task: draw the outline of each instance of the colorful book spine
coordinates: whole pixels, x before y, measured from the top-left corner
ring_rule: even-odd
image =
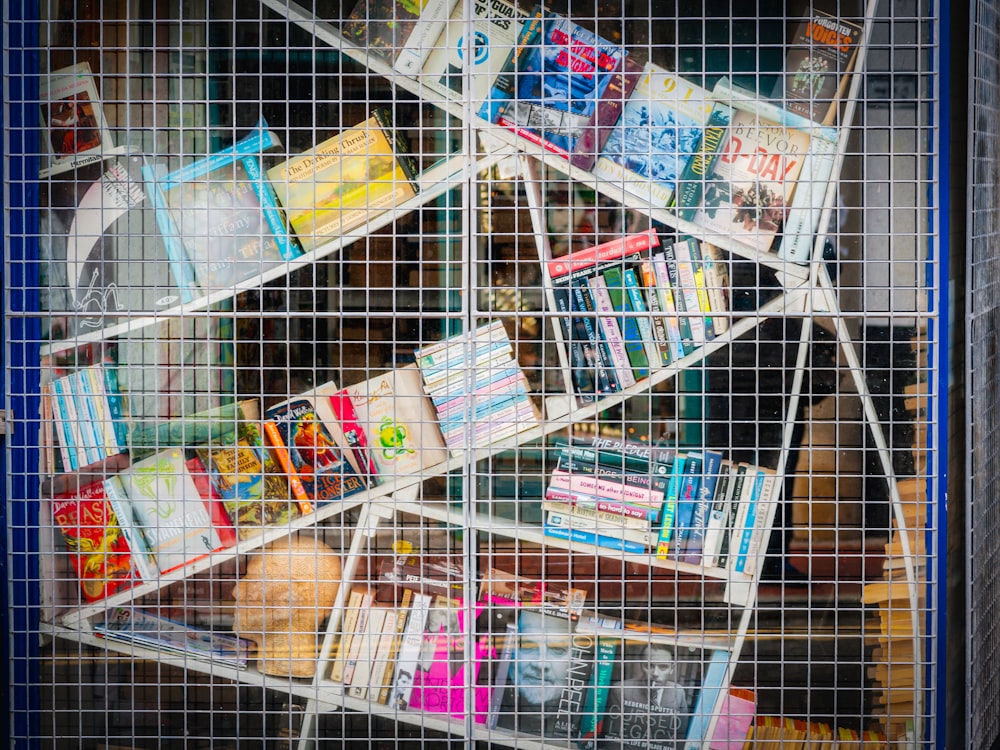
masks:
[[[690,262],[694,280],[694,285],[702,316],[706,341],[714,339],[716,335],[714,325],[714,314],[705,276],[705,269],[701,251],[701,242],[693,238],[689,238],[686,244],[690,257]]]
[[[629,298],[626,293],[622,268],[611,268],[604,272],[603,276],[613,308],[619,314],[616,318],[625,346],[625,350],[636,380],[645,379],[649,374],[649,360],[646,353],[645,345],[635,312]]]
[[[241,159],[261,207],[263,216],[270,232],[274,238],[282,258],[286,260],[292,260],[302,255],[302,251],[297,242],[289,233],[275,195],[273,187],[264,177],[259,158],[253,154],[248,154]]]
[[[687,730],[687,746],[699,747],[706,740],[709,726],[722,696],[727,689],[730,658],[729,652],[720,649],[712,650],[711,657],[704,669],[701,686]]]
[[[732,474],[732,463],[723,460],[715,493],[715,497],[706,527],[703,543],[702,558],[702,564],[706,567],[715,567],[724,538],[735,477]]]
[[[675,524],[676,528],[674,542],[672,549],[672,557],[678,560],[682,559],[691,534],[699,499],[699,490],[701,483],[704,464],[704,455],[700,452],[692,452],[687,454],[685,461],[678,494],[676,519]]]
[[[597,102],[596,108],[590,120],[579,136],[573,150],[568,157],[572,165],[588,171],[592,169],[608,138],[620,119],[626,103],[644,73],[644,66],[638,63],[626,54],[620,61]]]
[[[552,473],[547,488],[567,492],[593,495],[629,504],[655,508],[660,506],[664,499],[664,493],[658,490],[634,485],[618,479],[610,479],[592,474],[575,473],[557,467]]]
[[[718,484],[723,457],[719,452],[705,450],[704,454],[702,472],[698,489],[698,496],[690,526],[690,531],[683,552],[682,560],[688,563],[697,564],[702,558],[705,545],[705,538]]]
[[[547,500],[542,502],[542,510],[566,515],[575,520],[579,520],[593,527],[605,526],[615,528],[633,529],[639,531],[648,532],[651,527],[649,520],[637,518],[623,514],[605,511],[577,503],[551,501]]]
[[[762,510],[760,501],[764,480],[764,472],[754,467],[752,477],[747,477],[743,495],[746,500],[733,532],[734,536],[734,541],[738,541],[733,559],[733,570],[737,572],[746,572],[748,564],[752,565],[757,562],[749,558],[750,548],[758,513]],[[751,487],[748,492],[746,486]]]
[[[669,241],[663,243],[663,256],[669,282],[669,287],[672,291],[672,299],[673,307],[676,313],[683,349],[687,355],[696,349],[691,316],[698,316],[697,305],[692,310],[687,307],[688,297],[684,292],[679,272],[676,254],[676,243]]]
[[[730,501],[727,516],[725,521],[723,537],[718,555],[715,563],[716,567],[727,568],[731,556],[730,552],[735,549],[734,544],[734,537],[736,533],[737,523],[743,510],[743,491],[747,481],[747,473],[750,468],[748,464],[742,462],[732,467],[730,475],[731,488],[729,492]]]
[[[817,229],[831,180],[837,150],[836,131],[819,130],[813,132],[808,152],[796,182],[796,187],[782,231],[782,237],[777,253],[779,258],[804,265],[811,261]]]
[[[687,313],[686,319],[690,328],[692,345],[696,348],[701,346],[708,340],[705,319],[706,312],[702,308],[697,289],[694,264],[691,252],[691,244],[697,240],[679,240],[673,246],[674,256],[677,272],[678,283],[675,288],[683,298],[685,309]]]
[[[627,352],[624,338],[617,322],[614,307],[605,280],[601,275],[587,279],[588,285],[593,299],[598,318],[599,330],[603,340],[606,344],[616,376],[623,389],[630,387],[637,382]]]
[[[510,51],[504,64],[492,85],[489,94],[479,110],[479,117],[494,124],[503,111],[510,107],[517,91],[518,75],[519,69],[532,46],[536,45],[543,29],[543,9],[541,5],[537,5],[524,21],[521,32],[516,44]]]
[[[421,650],[423,646],[423,636],[432,598],[429,594],[415,593],[412,599],[412,603],[403,634],[394,673],[393,686],[388,705],[405,711],[409,705],[412,693],[414,677],[419,667]]]
[[[331,681],[342,683],[347,659],[352,639],[355,632],[365,594],[365,591],[359,588],[353,588],[349,596],[347,605],[341,623],[341,636],[335,648],[330,675]]]
[[[656,547],[657,558],[664,560],[670,559],[671,550],[676,544],[674,539],[677,513],[678,498],[681,488],[686,462],[685,454],[678,454],[674,460],[669,481],[662,508],[660,529]]]
[[[311,500],[297,471],[287,448],[276,425],[271,420],[264,420],[263,425],[264,436],[281,469],[286,475],[288,484],[296,503],[303,515],[310,513],[313,509]]]
[[[640,519],[652,525],[656,523],[660,516],[660,511],[656,508],[650,506],[636,505],[608,499],[585,493],[565,491],[548,488],[546,492],[546,498],[554,502],[567,503],[608,513],[619,514],[634,519]]]
[[[664,327],[667,335],[666,339],[669,345],[670,354],[673,361],[677,361],[684,357],[687,353],[681,331],[680,321],[674,297],[674,291],[671,284],[668,264],[665,255],[661,252],[653,255],[650,260],[656,285],[655,290],[660,301]]]
[[[641,266],[638,270],[634,268],[626,268],[623,274],[624,286],[628,301],[632,308],[650,367],[657,367],[662,361],[660,345],[654,330],[650,309],[643,294],[643,286],[640,282]]]
[[[770,524],[772,516],[771,510],[775,501],[775,494],[778,484],[777,474],[772,470],[760,468],[756,485],[757,496],[756,509],[752,527],[748,527],[749,537],[746,544],[746,552],[742,566],[740,568],[740,559],[737,560],[737,571],[753,573],[759,569],[759,562],[765,551],[770,530]]]
[[[571,371],[571,379],[575,393],[585,403],[592,402],[596,396],[596,387],[595,383],[597,363],[597,357],[583,319],[573,315],[570,289],[562,287],[554,287],[552,291],[556,311],[560,314],[559,321],[564,343],[568,348]]]
[[[594,269],[599,264],[622,259],[626,256],[647,251],[660,245],[660,240],[655,228],[644,232],[629,235],[549,260],[546,265],[550,278],[555,282],[559,277],[587,269]]]
[[[704,129],[698,149],[692,155],[678,179],[673,202],[679,218],[689,221],[693,219],[701,202],[707,176],[711,174],[725,142],[733,111],[729,105],[717,102]]]
[[[356,463],[363,473],[367,473],[370,485],[375,485],[378,473],[377,468],[372,456],[365,431],[359,421],[358,416],[347,390],[342,390],[330,396],[331,407],[340,424],[345,440],[353,455]]]
[[[609,350],[599,331],[599,324],[595,316],[596,310],[588,286],[584,283],[580,285],[574,284],[571,288],[572,297],[571,302],[572,312],[581,314],[576,319],[582,322],[585,332],[594,360],[598,391],[602,394],[616,393],[622,389],[614,369]]]
[[[671,344],[664,318],[665,318],[651,260],[647,260],[642,263],[640,272],[642,284],[646,294],[645,299],[650,316],[653,334],[652,340],[657,351],[659,364],[663,366],[669,365],[672,359]]]
[[[599,745],[608,695],[612,679],[618,647],[619,639],[611,637],[598,637],[596,653],[596,662],[590,689],[585,700],[581,713],[578,744],[581,750],[596,750]]]
[[[556,526],[546,523],[543,528],[544,535],[576,543],[581,543],[603,548],[617,550],[626,553],[644,555],[648,553],[648,545],[642,543],[613,536],[605,535],[583,530],[579,528]]]

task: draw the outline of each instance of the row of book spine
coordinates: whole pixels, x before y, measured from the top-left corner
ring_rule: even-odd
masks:
[[[119,388],[116,367],[97,364],[54,379],[46,385],[43,407],[46,416],[51,415],[51,421],[46,420],[52,434],[46,436],[47,445],[59,445],[59,464],[52,457],[53,469],[76,470],[127,450],[128,438],[124,400]]]
[[[691,238],[676,241],[652,230],[552,260],[548,263],[555,306],[560,315],[563,338],[568,344],[574,391],[586,402],[605,394],[618,392],[649,376],[652,371],[679,360],[725,332],[730,328],[729,281],[727,263],[718,248]]]
[[[620,447],[602,450],[594,444],[563,444],[544,494],[545,528],[546,535],[637,554],[654,554],[657,558],[726,569],[749,574],[755,573],[757,559],[766,546],[770,509],[779,491],[776,473],[770,469],[724,459],[720,453],[709,450],[685,452],[654,448],[651,460],[648,447],[639,448],[640,455],[631,455]]]

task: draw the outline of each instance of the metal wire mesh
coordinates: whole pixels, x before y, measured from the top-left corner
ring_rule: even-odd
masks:
[[[573,167],[564,156],[566,111],[527,134],[482,119],[484,50],[468,55],[481,3],[457,2],[430,59],[413,68],[392,50],[406,2],[387,20],[379,3],[195,0],[43,5],[37,25],[8,8],[7,24],[23,35],[24,93],[6,92],[14,121],[7,258],[7,395],[15,435],[8,443],[12,594],[32,615],[14,623],[13,691],[19,740],[49,747],[215,748],[473,746],[634,748],[743,747],[814,747],[829,733],[844,747],[929,747],[935,734],[936,470],[935,449],[939,308],[935,15],[919,3],[830,3],[834,29],[856,30],[854,67],[826,126],[758,123],[795,99],[783,74],[799,26],[814,10],[791,3],[554,3],[541,19],[569,18],[660,78],[727,101],[763,152],[769,137],[828,147],[830,177],[816,167],[783,196],[763,182],[689,215],[665,205],[661,175],[624,172],[678,163],[679,127],[650,121],[618,136],[634,161]],[[793,197],[808,229],[796,263],[778,227]],[[724,478],[716,548],[709,549],[710,489],[698,510],[696,489]],[[601,270],[567,274],[557,265],[603,245]],[[566,41],[552,43],[579,66],[598,64]],[[730,190],[737,177],[721,172],[700,187]],[[640,352],[612,352],[614,329]],[[638,256],[613,248],[624,236],[639,244]],[[497,29],[507,19],[498,0],[488,18]],[[357,159],[330,157],[358,139]],[[665,287],[695,296],[666,305]],[[694,269],[715,269],[714,282],[695,282]],[[677,525],[662,519],[672,491]],[[120,635],[146,621],[145,639]]]

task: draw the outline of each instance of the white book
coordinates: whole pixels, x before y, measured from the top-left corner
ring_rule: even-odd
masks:
[[[357,658],[347,693],[350,697],[362,699],[366,697],[371,683],[371,678],[379,641],[381,637],[383,623],[387,612],[386,608],[374,607],[369,611],[365,630],[361,638]]]
[[[388,702],[389,706],[403,710],[407,709],[412,691],[414,674],[418,667],[423,643],[424,629],[432,598],[429,594],[414,593],[398,653],[392,687]]]
[[[399,51],[393,67],[396,71],[405,75],[417,76],[431,52],[447,21],[457,0],[424,0],[419,19],[409,35],[404,46]]]
[[[836,131],[832,129],[815,130],[809,144],[809,149],[798,178],[789,211],[784,225],[782,238],[777,253],[779,257],[796,263],[805,264],[810,262],[817,230],[826,194],[829,187],[837,150]]]

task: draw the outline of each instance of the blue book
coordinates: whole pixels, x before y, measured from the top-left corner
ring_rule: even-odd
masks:
[[[697,747],[704,741],[708,726],[715,712],[721,693],[725,690],[730,659],[730,653],[720,649],[712,650],[711,658],[705,668],[700,690],[694,707],[692,717],[689,724],[686,738],[688,743],[695,743]]]
[[[517,92],[517,80],[531,46],[536,44],[542,29],[542,20],[543,8],[540,4],[535,6],[531,12],[524,20],[517,43],[510,51],[504,64],[495,79],[485,100],[478,113],[479,117],[494,124],[502,112],[510,108]]]
[[[672,466],[670,478],[661,512],[662,517],[656,553],[657,558],[665,560],[670,558],[670,551],[676,543],[674,538],[675,524],[677,513],[677,505],[687,457],[682,453],[678,453],[675,457]]]
[[[672,550],[674,559],[681,560],[691,533],[691,529],[699,496],[699,491],[704,463],[704,455],[698,451],[687,454],[680,485],[677,502],[675,541]]]
[[[714,451],[705,451],[701,479],[698,490],[698,498],[690,525],[690,532],[683,553],[683,562],[697,564],[701,559],[707,525],[715,496],[715,492],[723,459],[722,454]]]
[[[596,664],[592,674],[592,679],[583,704],[579,726],[579,736],[577,743],[582,750],[595,750],[599,745],[605,709],[615,663],[619,639],[610,637],[599,637],[597,645]]]
[[[739,541],[734,562],[734,571],[739,572],[745,572],[750,544],[754,531],[761,493],[765,477],[765,473],[754,468],[753,489],[747,507],[746,516],[742,528],[733,530],[734,534],[739,534]],[[749,475],[745,481],[750,481]]]
[[[614,393],[622,390],[605,344],[602,339],[597,322],[594,316],[595,308],[588,288],[584,285],[573,284],[572,289],[571,310],[582,314],[578,318],[583,324],[594,357],[598,392],[602,394]]]
[[[592,345],[582,319],[573,316],[569,288],[554,286],[553,293],[556,309],[561,314],[560,321],[564,340],[570,354],[571,377],[575,393],[585,402],[592,402],[595,398],[595,383],[596,365]]]
[[[546,524],[543,528],[545,535],[565,540],[636,554],[648,554],[647,546],[640,543],[611,536],[602,535],[574,528],[557,527]]]

